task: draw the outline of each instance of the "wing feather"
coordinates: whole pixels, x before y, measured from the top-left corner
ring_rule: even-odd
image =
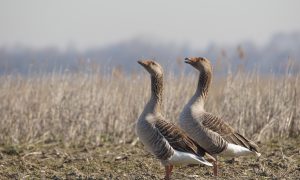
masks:
[[[217,133],[218,134],[225,140],[229,143],[233,143],[234,144],[239,145],[248,149],[252,151],[254,151],[258,152],[258,146],[252,141],[243,136],[237,132],[228,124],[220,118],[217,117],[208,113],[203,114],[203,118],[202,125],[212,131]]]
[[[202,157],[205,155],[211,160],[215,160],[206,150],[201,147],[182,130],[175,125],[175,124],[161,120],[157,120],[155,124],[155,126],[166,139],[168,141],[172,148],[178,151],[191,153],[196,155]]]

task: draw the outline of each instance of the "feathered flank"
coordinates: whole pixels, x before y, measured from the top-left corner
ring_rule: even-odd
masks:
[[[222,119],[208,113],[203,113],[203,118],[202,125],[210,130],[211,130],[219,135],[226,141],[229,143],[236,144],[234,145],[239,145],[248,149],[251,151],[257,152],[258,154],[258,147],[253,141],[249,140],[245,137],[240,134],[236,131],[229,125],[224,121]]]
[[[202,157],[206,154],[207,156],[210,160],[215,161],[215,158],[214,158],[201,147],[182,130],[175,125],[175,124],[158,119],[155,124],[155,126],[160,132],[167,140],[171,146],[173,148],[178,151],[187,152]]]
[[[205,159],[203,155],[207,155],[214,162],[214,158],[210,156],[206,150],[205,150],[187,135],[184,131],[179,128],[174,124],[166,121],[165,120],[161,113],[162,106],[163,86],[163,71],[161,66],[155,61],[148,60],[146,61],[138,61],[138,63],[144,67],[148,71],[151,76],[151,97],[149,101],[146,105],[143,111],[138,120],[136,127],[136,131],[141,141],[149,151],[157,157],[165,167],[165,173],[166,171],[165,179],[169,179],[173,166],[177,164],[204,164],[209,166],[213,165]]]
[[[212,67],[209,60],[205,58],[201,57],[193,57],[191,58],[185,58],[185,62],[189,64],[195,68],[199,71],[199,77],[197,89],[195,93],[186,105],[180,115],[180,119],[179,121],[180,127],[186,131],[190,137],[194,139],[197,143],[211,154],[215,155],[232,156],[234,157],[252,154],[261,155],[258,151],[258,146],[252,141],[243,136],[235,130],[228,124],[225,121],[218,117],[206,112],[204,108],[205,101],[207,97],[212,78]],[[214,174],[217,175],[217,166],[214,162]]]

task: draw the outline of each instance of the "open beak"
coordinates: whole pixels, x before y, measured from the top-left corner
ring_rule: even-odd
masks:
[[[141,61],[137,61],[140,65],[145,66],[146,65],[145,62]]]
[[[192,61],[188,58],[187,59],[186,57],[184,62],[188,64],[191,64]]]

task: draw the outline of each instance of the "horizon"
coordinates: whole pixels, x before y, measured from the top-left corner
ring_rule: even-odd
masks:
[[[21,48],[21,49],[25,49],[35,51],[43,50],[48,49],[53,49],[57,50],[61,52],[65,52],[71,50],[71,51],[75,51],[79,53],[83,53],[87,52],[91,50],[97,50],[110,48],[121,44],[133,42],[135,41],[151,45],[160,46],[161,46],[165,47],[169,45],[176,48],[184,47],[194,51],[201,50],[206,50],[210,47],[229,48],[239,47],[241,45],[247,44],[249,43],[260,49],[266,46],[276,37],[281,35],[286,36],[296,35],[300,37],[300,31],[294,31],[290,32],[278,32],[271,35],[265,42],[260,44],[254,41],[250,40],[241,41],[233,43],[222,44],[222,43],[211,42],[207,44],[202,47],[194,47],[187,43],[172,43],[172,41],[160,41],[158,37],[151,36],[153,38],[141,36],[137,36],[120,41],[116,42],[109,43],[102,46],[98,45],[93,46],[83,49],[77,48],[79,47],[75,44],[77,43],[68,44],[64,47],[61,47],[56,45],[52,45],[38,46],[40,47],[31,46],[27,44],[17,43],[10,45],[0,45],[0,49],[4,49],[9,51]]]
[[[223,2],[214,1],[204,2],[205,1],[179,2],[165,1],[162,3],[158,1],[152,2],[142,2],[135,0],[123,2],[110,1],[105,3],[97,1],[81,2],[59,1],[60,3],[51,1],[41,2],[34,0],[30,0],[22,2],[21,1],[1,1],[0,12],[0,47],[12,47],[20,45],[37,49],[48,47],[56,47],[60,49],[66,49],[71,47],[81,51],[96,47],[105,47],[138,38],[142,38],[146,39],[150,42],[156,42],[164,44],[183,45],[187,45],[192,48],[206,48],[209,44],[226,45],[237,45],[243,42],[252,42],[258,46],[265,45],[275,33],[291,33],[300,31],[300,25],[297,18],[300,16],[298,9],[300,2],[291,0],[287,1],[266,2],[256,1],[252,1],[242,2],[234,0]]]

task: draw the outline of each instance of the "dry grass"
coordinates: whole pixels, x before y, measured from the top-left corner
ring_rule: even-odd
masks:
[[[72,74],[67,73],[47,75],[36,77],[0,76],[0,143],[5,144],[27,144],[43,142],[61,141],[64,145],[76,144],[74,145],[84,144],[97,145],[104,141],[124,142],[132,140],[135,136],[134,129],[135,122],[149,97],[150,80],[147,74],[126,76],[121,73],[116,72],[106,77],[96,73],[87,75],[82,73]],[[256,73],[240,73],[233,75],[229,75],[223,79],[215,79],[211,89],[206,107],[208,111],[213,112],[223,117],[233,126],[241,129],[241,133],[258,141],[263,141],[271,137],[290,137],[299,135],[300,129],[300,108],[299,76],[291,75],[266,77],[262,78]],[[183,75],[178,77],[170,75],[166,76],[164,109],[169,120],[176,122],[182,109],[195,90],[197,78],[195,71],[194,76]]]
[[[84,74],[54,73],[50,75],[26,77],[14,76],[0,76],[0,179],[161,179],[163,175],[163,168],[155,158],[144,150],[141,143],[130,143],[136,137],[134,131],[135,122],[142,110],[149,97],[150,91],[150,79],[146,73],[136,75],[126,76],[116,69],[111,75],[103,76],[98,73]],[[262,77],[255,73],[238,73],[224,78],[214,79],[206,106],[207,110],[223,117],[233,126],[240,129],[242,133],[257,141],[263,155],[258,160],[252,157],[242,157],[239,162],[232,164],[220,157],[220,179],[291,179],[299,177],[300,173],[299,159],[300,155],[299,144],[299,138],[290,138],[299,136],[300,128],[299,75],[287,75],[279,77]],[[193,76],[184,75],[180,76],[166,75],[164,111],[168,120],[177,122],[181,110],[195,90],[197,82],[196,71]],[[214,179],[211,168],[200,166],[183,166],[174,168],[173,179]],[[283,139],[277,141],[278,136]]]
[[[62,144],[58,143],[42,143],[33,145],[0,147],[0,179],[51,179],[55,180],[68,179],[87,179],[91,180],[126,179],[146,180],[151,179],[162,179],[164,175],[164,167],[160,165],[159,161],[150,154],[146,152],[140,142],[133,146],[127,143],[123,144],[115,144],[111,142],[104,142],[97,147],[93,146],[66,147]],[[189,180],[215,179],[299,179],[300,175],[300,150],[298,145],[300,139],[289,138],[281,141],[273,140],[267,143],[258,144],[261,148],[262,156],[258,159],[250,156],[238,158],[236,162],[232,163],[232,161],[219,158],[219,177],[215,178],[212,173],[214,168],[202,165],[192,166],[175,166],[173,172],[172,179],[191,179]]]

